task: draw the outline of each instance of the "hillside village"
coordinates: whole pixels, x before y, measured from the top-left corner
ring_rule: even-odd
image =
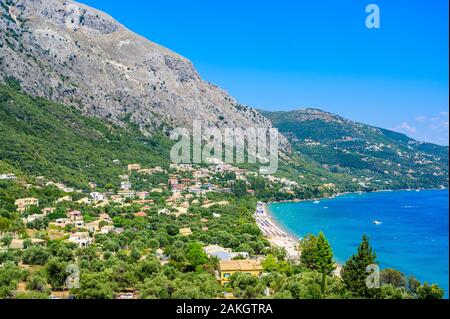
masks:
[[[17,184],[26,189],[54,189],[58,196],[52,201],[38,197],[15,198],[13,202],[21,223],[17,228],[4,226],[0,233],[3,254],[9,254],[15,251],[25,251],[31,247],[44,247],[50,242],[58,241],[69,244],[75,250],[97,246],[101,246],[105,238],[119,236],[127,231],[127,227],[117,221],[123,216],[142,221],[165,216],[171,219],[189,219],[197,208],[208,212],[208,218],[203,217],[196,221],[185,223],[175,230],[175,235],[181,237],[201,236],[201,233],[208,233],[210,227],[218,226],[223,215],[220,209],[231,204],[227,198],[236,194],[236,183],[231,180],[240,181],[244,186],[241,196],[256,197],[248,179],[258,177],[272,187],[277,187],[278,191],[293,195],[298,184],[285,178],[270,176],[263,177],[251,171],[222,163],[205,167],[186,164],[171,164],[168,169],[157,167],[149,168],[133,163],[127,165],[123,175],[119,176],[116,189],[100,191],[94,183],[89,184],[90,190],[81,190],[48,180],[42,176],[37,177],[34,184],[27,183],[21,178],[12,173],[0,174],[0,181]],[[238,250],[218,245],[218,241],[203,244],[202,249],[207,256],[216,258],[219,263],[214,275],[221,284],[228,282],[228,277],[237,272],[250,272],[260,275],[263,270],[261,263],[264,259],[264,255],[252,249]],[[286,234],[273,225],[267,226],[264,217],[261,221],[263,203],[253,206],[256,218],[264,236],[277,248],[277,240],[290,240]],[[171,261],[171,256],[164,251],[165,246],[161,244],[150,252],[163,266]],[[286,257],[294,262],[298,261],[297,244],[296,240],[292,244],[293,250]],[[53,290],[51,296],[68,296],[68,290],[63,293]],[[111,208],[122,213],[108,213]],[[29,268],[22,261],[21,268]],[[267,250],[272,245],[266,242]],[[122,298],[124,294],[119,294],[115,297]],[[254,229],[255,234],[259,233],[259,229]],[[283,243],[278,242],[282,249]]]
[[[307,108],[288,112],[263,112],[284,135],[288,137],[294,150],[300,155],[319,163],[323,168],[337,174],[347,174],[352,176],[350,183],[364,189],[404,189],[427,188],[448,188],[448,147],[417,141],[399,133],[346,119],[334,114],[318,109]],[[353,187],[349,184],[343,188]]]
[[[296,182],[273,176],[260,176],[252,171],[221,163],[207,166],[184,164],[172,164],[166,168],[144,166],[130,162],[111,189],[100,189],[93,183],[89,183],[89,190],[80,190],[42,177],[28,178],[9,172],[0,172],[0,298],[78,298],[82,299],[193,298],[294,298],[353,297],[357,295],[363,297],[429,298],[443,295],[442,289],[435,285],[421,284],[413,277],[408,277],[408,287],[398,286],[388,280],[378,291],[351,289],[340,264],[333,263],[331,248],[321,232],[318,237],[310,235],[302,239],[292,238],[275,224],[267,213],[265,203],[257,199],[263,197],[270,200],[291,199],[299,195],[299,186]],[[325,287],[315,261],[322,248],[330,251]],[[392,273],[405,276],[396,270],[386,269],[386,278],[392,278]]]
[[[367,192],[390,189],[448,188],[448,147],[414,141],[405,135],[347,120],[333,114],[314,109],[285,112],[262,112],[240,104],[219,87],[203,80],[189,60],[132,32],[108,15],[87,6],[60,0],[18,1],[0,0],[0,299],[199,299],[270,298],[291,299],[352,298],[441,299],[444,293],[436,284],[423,283],[394,269],[382,269],[380,288],[366,288],[366,266],[376,263],[376,255],[365,235],[354,255],[343,265],[337,265],[330,245],[322,232],[294,239],[272,221],[265,207],[268,202],[329,198],[343,192]],[[174,144],[167,132],[176,127],[190,127],[197,118],[212,128],[279,128],[280,164],[276,175],[259,175],[250,163],[234,166],[219,161],[201,165],[169,164],[169,151]],[[85,13],[77,19],[67,19],[74,6]]]
[[[149,210],[155,210],[159,214],[177,216],[188,214],[190,205],[199,205],[200,201],[203,208],[209,208],[215,205],[223,206],[229,203],[225,201],[207,200],[207,193],[232,194],[231,181],[228,185],[216,184],[217,177],[232,173],[236,180],[247,181],[247,176],[257,176],[258,174],[247,170],[234,167],[228,164],[221,164],[210,167],[204,167],[200,168],[190,164],[170,164],[171,175],[161,167],[149,168],[142,168],[140,164],[127,164],[127,173],[142,177],[157,174],[168,177],[167,181],[159,183],[152,188],[137,191],[133,190],[129,175],[120,175],[118,182],[119,188],[115,191],[111,190],[104,192],[95,191],[96,187],[95,183],[90,183],[91,191],[77,190],[60,183],[48,181],[42,176],[36,179],[39,185],[23,184],[27,188],[54,187],[67,195],[55,199],[53,207],[41,207],[40,203],[38,198],[17,198],[14,203],[22,217],[22,221],[26,225],[41,221],[53,214],[59,205],[83,207],[102,208],[112,205],[119,207],[133,207],[137,211],[133,214],[137,217],[146,217]],[[86,231],[86,233],[76,233],[67,240],[76,243],[81,247],[85,247],[94,239],[87,234],[106,234],[113,231],[120,233],[121,229],[117,229],[109,225],[113,223],[111,217],[106,213],[100,213],[97,220],[86,222],[82,211],[67,209],[66,216],[52,220],[49,224],[49,228],[67,228]],[[272,176],[265,176],[266,182],[281,185],[281,191],[290,194],[294,194],[293,190],[298,184],[285,178],[280,178]],[[0,174],[0,180],[17,182],[17,178],[14,173]],[[152,198],[154,195],[163,200],[164,205],[157,205]],[[246,193],[254,196],[255,191],[247,188]],[[75,200],[70,194],[74,194],[79,199]],[[40,213],[30,213],[31,211]],[[217,214],[217,218],[221,217]]]

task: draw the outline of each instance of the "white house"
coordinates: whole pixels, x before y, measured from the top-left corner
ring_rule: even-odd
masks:
[[[90,194],[90,195],[93,201],[96,202],[104,201],[105,197],[104,195],[98,192],[93,192],[91,193]]]
[[[52,224],[59,227],[64,227],[70,224],[72,224],[72,222],[67,218],[61,218],[56,220],[54,220],[56,221],[50,224]]]
[[[136,194],[136,192],[132,190],[120,190],[117,192],[117,196],[118,195],[124,198],[134,198]]]
[[[15,180],[17,179],[15,174],[11,173],[7,174],[0,174],[0,180]]]
[[[105,226],[101,228],[100,233],[103,234],[108,234],[114,231],[114,226]]]
[[[130,190],[131,188],[131,182],[127,181],[122,181],[121,184],[121,189],[126,190]]]
[[[68,240],[68,241],[76,244],[81,248],[82,248],[86,247],[92,243],[92,239],[90,238],[89,233],[85,233],[78,232],[80,233],[73,233]]]
[[[42,214],[46,215],[45,216],[50,214],[54,212],[55,210],[55,208],[53,207],[49,207],[42,209]]]
[[[25,218],[22,219],[25,224],[31,223],[37,220],[43,219],[46,216],[43,214],[32,214],[34,215],[30,215]]]
[[[160,209],[158,212],[159,215],[163,214],[166,215],[170,214],[170,210],[166,208],[162,208],[164,209]]]
[[[229,248],[224,248],[220,246],[216,245],[210,245],[203,248],[206,254],[210,257],[214,256],[215,257],[222,261],[231,260],[237,257],[240,257],[244,259],[248,259],[249,257],[249,253],[245,252],[234,252]]]

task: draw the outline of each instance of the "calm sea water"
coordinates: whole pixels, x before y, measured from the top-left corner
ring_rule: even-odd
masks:
[[[350,194],[327,200],[321,200],[319,204],[311,201],[298,203],[273,203],[268,207],[274,219],[286,230],[299,237],[303,237],[309,233],[317,234],[322,230],[332,246],[337,262],[343,263],[355,252],[363,234],[368,235],[375,251],[381,268],[395,268],[422,281],[437,283],[445,290],[448,299],[449,284],[449,190],[427,190],[418,192],[414,191],[406,191],[384,192],[364,194]],[[383,222],[379,225],[372,224],[374,220]]]

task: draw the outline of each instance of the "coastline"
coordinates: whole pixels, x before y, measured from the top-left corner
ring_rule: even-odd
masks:
[[[271,202],[264,204],[263,211],[264,209],[264,215],[267,220],[268,220],[285,234],[289,239],[297,241],[301,240],[302,238],[297,236],[282,225],[273,217],[268,206],[273,203]]]
[[[422,192],[431,191],[448,191],[448,188],[428,188],[419,190],[413,189],[408,189],[386,190],[381,190],[369,192],[346,192],[337,194],[332,196],[312,199],[306,199],[300,200],[300,199],[280,201],[275,201],[269,202],[264,205],[264,213],[270,221],[280,229],[282,229],[289,237],[294,238],[301,238],[284,227],[274,216],[271,211],[269,207],[270,204],[285,203],[298,203],[309,202],[333,199],[345,195],[358,195],[374,193],[404,192],[408,192],[415,193],[419,191],[424,191]],[[340,263],[336,262],[336,268],[333,273],[340,278],[340,272],[342,268],[343,264],[343,260],[340,260]],[[301,255],[301,252],[298,253]]]
[[[355,191],[341,192],[330,196],[326,196],[314,198],[304,199],[294,199],[290,200],[272,201],[267,202],[266,205],[274,204],[279,203],[295,203],[313,201],[318,201],[325,200],[334,199],[341,196],[348,195],[358,195],[374,193],[391,192],[399,192],[403,191],[412,192],[421,191],[444,190],[449,190],[449,188],[419,188],[417,189],[389,189],[369,191]]]
[[[263,203],[263,215],[256,215],[256,222],[266,238],[268,239],[271,244],[276,246],[282,248],[286,249],[288,259],[298,263],[300,260],[301,252],[299,248],[299,241],[302,239],[286,229],[271,216],[270,210],[268,207],[268,203]],[[264,221],[271,225],[279,231],[283,235],[279,236],[276,236],[266,233],[264,228],[262,228],[262,224]],[[335,263],[335,269],[333,273],[335,276],[340,277],[342,265],[338,263]]]
[[[374,193],[405,191],[412,192],[416,192],[416,189],[387,189],[385,190],[378,190],[370,192],[359,191],[353,192],[343,192],[330,196],[316,198],[306,199],[299,199],[276,201],[271,201],[264,203],[263,207],[264,217],[278,229],[283,232],[285,236],[297,242],[302,239],[287,229],[282,225],[272,216],[268,207],[270,204],[285,203],[297,203],[318,201],[335,199],[342,196],[347,195],[358,195]],[[443,190],[448,190],[448,188],[421,188],[420,191]]]
[[[284,229],[274,219],[270,214],[267,204],[264,203],[262,207],[263,214],[255,214],[255,219],[258,226],[264,235],[272,245],[285,249],[289,260],[298,261],[300,257],[300,253],[298,247],[300,238],[298,238],[293,234]]]

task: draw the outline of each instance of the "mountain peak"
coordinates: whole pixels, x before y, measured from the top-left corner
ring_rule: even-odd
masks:
[[[346,122],[351,123],[349,122],[353,122],[333,113],[325,111],[321,109],[317,108],[307,107],[309,108],[302,108],[290,111],[272,112],[262,111],[262,115],[268,116],[272,119],[278,117],[282,117],[282,118],[294,120],[299,122],[316,120],[328,122],[333,122],[342,123]]]
[[[143,132],[154,132],[162,127],[175,126],[191,127],[194,120],[201,120],[204,126],[217,127],[271,127],[271,123],[254,109],[240,106],[235,99],[216,86],[202,80],[191,62],[187,59],[130,31],[107,14],[76,2],[59,0],[25,0],[11,1],[1,0],[3,13],[0,17],[0,42],[2,46],[0,53],[0,78],[12,77],[18,80],[26,93],[77,107],[85,114],[101,117],[119,125],[123,124],[123,118],[129,118],[140,127]],[[282,144],[287,146],[287,142],[282,136]]]

